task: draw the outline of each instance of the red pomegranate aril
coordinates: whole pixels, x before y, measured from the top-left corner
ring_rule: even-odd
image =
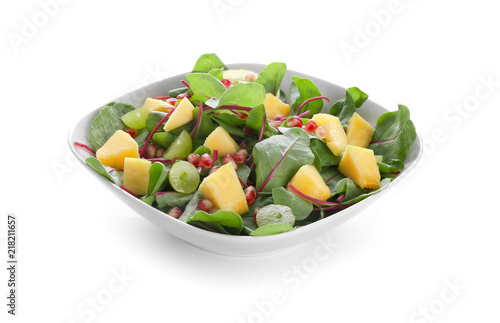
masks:
[[[227,79],[223,79],[221,82],[224,84],[227,89],[231,87],[233,85],[231,81]]]
[[[254,219],[256,223],[256,216],[259,211],[260,211],[260,207],[256,207],[254,210]]]
[[[200,158],[199,165],[205,167],[210,167],[213,165],[214,161],[212,157],[207,153],[204,153]]]
[[[248,82],[255,82],[255,81],[257,77],[254,73],[249,73],[245,75],[245,81]]]
[[[156,144],[152,143],[149,143],[146,149],[146,155],[150,158],[155,158],[156,156],[157,149],[158,149]]]
[[[295,116],[294,116],[287,121],[286,126],[289,127],[297,127],[301,128],[303,126],[303,122],[302,121],[299,117]]]
[[[130,129],[123,130],[127,133],[133,138],[135,138],[137,134],[137,130],[132,128],[128,128]]]
[[[167,103],[173,106],[176,104],[177,100],[176,98],[170,98],[166,100],[166,104]]]
[[[222,166],[219,165],[211,167],[209,171],[209,175],[217,171],[217,170]]]
[[[227,164],[228,163],[232,163],[234,169],[236,170],[238,169],[238,165],[235,162],[231,156],[232,155],[227,154],[223,157],[222,161],[223,165]]]
[[[154,157],[159,158],[163,158],[164,154],[166,150],[162,148],[159,148],[156,152],[156,156]]]
[[[231,156],[234,161],[234,162],[239,163],[244,163],[248,154],[248,151],[244,149],[240,149],[239,151],[235,153]]]
[[[316,131],[318,127],[316,123],[314,122],[316,121],[311,120],[309,121],[308,121],[305,127],[305,131],[309,133],[311,132],[315,132]]]
[[[277,129],[281,126],[282,126],[283,122],[284,121],[270,121],[269,124],[273,127]]]
[[[330,129],[330,125],[327,124],[317,128],[315,132],[315,133],[318,137],[318,138],[322,139],[326,138]]]
[[[284,118],[284,115],[282,114],[278,114],[276,115],[271,119],[274,121],[279,121]]]
[[[194,166],[198,166],[200,163],[200,159],[201,159],[200,155],[196,154],[191,154],[189,155],[188,156],[188,162],[192,164]]]
[[[189,98],[192,96],[186,93],[182,93],[178,95],[177,98],[179,100],[181,100],[185,98]]]
[[[173,207],[166,213],[169,215],[177,219],[181,216],[183,212],[182,211],[179,207]]]
[[[198,209],[202,211],[204,211],[208,213],[213,207],[213,202],[207,199],[203,199],[198,202]]]
[[[250,204],[251,204],[255,201],[257,194],[256,190],[254,186],[248,186],[248,187],[244,189],[244,191],[247,203]]]
[[[239,112],[238,117],[242,119],[247,119],[248,117],[249,116],[245,113]]]

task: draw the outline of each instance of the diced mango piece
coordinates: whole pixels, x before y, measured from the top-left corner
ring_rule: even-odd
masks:
[[[239,146],[236,142],[230,135],[223,127],[219,126],[207,136],[203,145],[208,148],[213,152],[214,150],[218,150],[218,156],[223,156],[227,154],[233,154],[239,150]]]
[[[200,185],[199,188],[200,193],[206,198],[212,201],[214,206],[218,209],[223,210],[231,210],[241,215],[245,213],[249,210],[244,191],[241,185],[235,170],[231,163],[227,163],[205,178]]]
[[[364,119],[356,112],[355,112],[349,121],[349,124],[346,131],[347,139],[347,144],[361,147],[366,148],[368,147],[374,133],[375,129]]]
[[[275,115],[281,114],[285,117],[289,116],[290,114],[290,106],[282,101],[274,95],[270,93],[266,93],[265,107],[266,115],[268,119],[272,119]]]
[[[186,124],[193,120],[193,113],[194,107],[188,98],[183,98],[176,108],[172,113],[164,126],[164,130],[168,132]]]
[[[149,112],[154,111],[163,111],[165,112],[170,110],[173,106],[165,101],[152,98],[147,98],[144,102],[142,106],[144,108],[148,110]]]
[[[126,157],[124,161],[123,186],[124,187],[139,196],[143,196],[147,194],[147,192],[149,181],[149,171],[151,164],[151,162],[147,160],[139,158],[134,158]]]
[[[325,142],[329,148],[335,156],[339,156],[345,149],[347,144],[347,137],[339,118],[333,115],[320,113],[321,114],[315,114],[312,119],[317,125],[319,127],[329,125],[330,128],[328,134],[325,139]]]
[[[96,158],[104,165],[115,168],[120,169],[124,169],[124,159],[127,157],[139,158],[139,148],[137,142],[127,133],[121,130],[118,130],[107,140],[103,146],[96,151]]]
[[[328,187],[325,183],[317,169],[312,165],[304,165],[298,170],[289,183],[295,187],[298,191],[315,199],[325,201],[332,196]],[[317,203],[313,204],[320,206],[322,204]]]
[[[381,179],[379,169],[373,150],[351,145],[347,145],[346,149],[337,169],[347,177],[353,180],[356,184],[362,188],[375,189],[379,187]]]

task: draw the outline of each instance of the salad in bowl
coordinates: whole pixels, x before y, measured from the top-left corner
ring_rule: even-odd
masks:
[[[396,111],[381,113],[375,121],[362,111],[368,95],[356,87],[347,88],[340,97],[322,93],[319,86],[312,79],[298,75],[291,76],[289,86],[283,87],[282,80],[288,72],[285,62],[273,62],[259,70],[243,68],[229,68],[214,53],[201,55],[191,72],[178,80],[178,87],[159,89],[162,93],[142,98],[135,106],[126,101],[108,103],[92,118],[86,142],[72,141],[73,147],[88,151],[84,162],[100,175],[134,199],[164,215],[199,229],[225,235],[258,237],[302,230],[318,222],[326,220],[387,188],[402,172],[417,135],[407,107],[401,104]]]

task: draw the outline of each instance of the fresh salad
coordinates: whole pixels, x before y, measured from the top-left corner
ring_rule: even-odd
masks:
[[[205,230],[232,235],[264,236],[295,230],[334,214],[386,188],[402,170],[411,146],[417,137],[407,106],[399,105],[398,110],[382,114],[376,124],[369,124],[358,111],[369,96],[356,87],[347,88],[343,98],[329,98],[322,95],[312,80],[294,76],[287,92],[281,88],[281,82],[286,70],[286,63],[273,62],[260,71],[227,68],[217,54],[203,54],[197,61],[192,71],[179,84],[179,88],[165,90],[164,96],[144,98],[142,106],[137,107],[121,102],[112,102],[106,105],[95,118],[89,130],[89,144],[74,142],[94,154],[85,162],[97,172],[136,198],[174,218]]]

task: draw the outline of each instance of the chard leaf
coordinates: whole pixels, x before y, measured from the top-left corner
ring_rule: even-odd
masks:
[[[267,118],[268,117],[264,118],[265,112],[265,106],[262,104],[253,108],[248,115],[246,122],[246,127],[254,130],[257,135],[260,133],[262,127],[262,123],[265,122],[264,128],[264,132],[263,137],[266,138],[279,133],[274,127],[270,126]]]
[[[135,109],[133,106],[120,103],[113,103],[102,108],[91,124],[89,132],[89,141],[90,145],[96,152],[116,131],[124,128],[125,125],[120,118],[127,113]]]
[[[223,68],[213,68],[215,69],[211,69],[208,73],[212,75],[218,79],[218,80],[222,81],[223,79]]]
[[[349,201],[356,197],[357,197],[365,193],[366,191],[357,185],[349,178],[342,178],[337,184],[337,189],[335,193],[336,194],[345,194],[343,201]]]
[[[86,157],[85,161],[87,164],[88,165],[99,174],[108,180],[114,183],[114,181],[108,173],[100,161],[95,157],[92,156],[87,158]]]
[[[215,126],[210,118],[206,113],[202,112],[201,115],[201,119],[195,134],[193,140],[198,139],[203,139],[207,137],[214,129],[215,131]],[[196,123],[199,115],[200,113],[200,109],[196,108],[193,111],[193,122]],[[192,130],[191,133],[192,135]]]
[[[320,163],[322,167],[324,167],[335,166],[339,164],[341,159],[341,156],[335,156],[328,147],[323,141],[317,138],[311,138],[311,142],[310,146],[312,151],[316,152],[319,157]]]
[[[274,95],[279,95],[280,86],[284,75],[286,71],[286,64],[279,62],[273,62],[266,66],[259,75],[255,81],[255,82],[263,85],[266,91],[266,93],[270,93]]]
[[[146,195],[148,196],[161,191],[168,185],[168,172],[166,167],[163,163],[156,162],[151,165],[149,172],[149,181]]]
[[[367,93],[362,92],[359,88],[355,87],[351,87],[346,90],[346,95],[345,99],[338,100],[333,106],[330,111],[330,114],[339,117],[340,120],[343,126],[346,127],[350,119],[358,107],[359,108],[367,99],[368,97]]]
[[[251,172],[251,171],[250,167],[243,163],[239,164],[238,163],[238,168],[236,171],[238,178],[245,183],[246,183]]]
[[[298,221],[306,219],[313,210],[313,204],[303,199],[297,195],[293,193],[288,191],[282,187],[277,187],[272,190],[272,196],[275,204],[284,205],[290,207],[295,217]]]
[[[260,227],[249,234],[252,236],[264,236],[277,234],[286,232],[291,231],[294,229],[289,223],[275,223],[273,224],[268,224]]]
[[[196,99],[204,102],[211,98],[216,97],[220,97],[227,90],[223,83],[214,76],[210,74],[206,73],[192,73],[185,76],[189,84],[191,91],[197,95]]]
[[[358,202],[368,197],[376,194],[380,192],[386,188],[392,181],[394,179],[390,178],[385,178],[381,180],[379,188],[375,190],[368,190],[364,193],[352,198],[353,199],[347,200],[345,197],[341,204],[353,204]]]
[[[290,104],[290,108],[293,114],[297,114],[297,111],[303,102],[313,97],[322,96],[317,86],[309,79],[304,79],[297,76],[293,76],[293,80],[290,87],[289,94]],[[321,112],[323,105],[323,100],[315,100],[308,103],[306,107],[304,107],[302,112],[310,111],[311,112],[304,117],[310,118],[313,115]]]
[[[238,108],[236,107],[242,107],[253,108],[262,104],[264,104],[266,96],[266,92],[264,87],[260,84],[256,83],[239,83],[227,89],[220,97],[218,107],[226,106]]]
[[[191,217],[187,219],[186,223],[188,223],[209,231],[212,231],[226,234],[237,235],[241,233],[243,226],[242,218],[239,214],[233,211],[225,210],[220,210],[213,214],[210,214],[203,211],[198,211]]]
[[[268,138],[256,144],[253,150],[255,164],[256,180],[256,187],[259,192],[269,192],[276,187],[284,187],[291,179],[301,166],[312,163],[315,158],[309,146],[310,140],[308,135],[303,129],[297,128],[293,128],[281,135],[276,135]]]
[[[123,176],[123,171],[119,170],[114,170],[109,167],[102,165],[102,164],[96,157],[92,156],[85,159],[86,163],[99,174],[101,175],[118,186],[122,186]]]
[[[192,217],[194,214],[198,209],[198,202],[203,199],[204,199],[203,195],[197,190],[189,201],[186,205],[182,214],[179,218],[180,221],[186,222],[188,218]]]
[[[337,190],[337,186],[340,180],[344,179],[346,177],[339,171],[338,171],[337,167],[326,167],[328,168],[323,168],[320,174],[325,182],[325,184],[329,187],[331,194],[332,195],[336,194]]]
[[[182,88],[178,88],[169,90],[169,92],[168,96],[171,98],[177,98],[178,95],[189,92],[189,88],[185,87],[180,87]]]
[[[192,200],[195,194],[194,193],[190,194],[186,194],[175,192],[159,192],[154,194],[155,200],[158,204],[158,208],[163,209],[165,208],[176,207],[182,208]]]
[[[210,70],[219,68],[226,69],[228,69],[227,68],[217,55],[214,53],[207,53],[209,54],[204,54],[200,56],[195,64],[195,65],[192,72],[195,72],[208,73]]]
[[[395,178],[400,172],[400,171],[404,166],[400,163],[396,166],[391,165],[384,163],[378,162],[380,163],[377,163],[379,167],[379,171],[381,176],[381,178]]]
[[[368,148],[372,149],[376,155],[383,155],[383,163],[398,167],[398,171],[403,168],[403,163],[406,159],[411,146],[416,139],[416,131],[413,123],[410,119],[410,113],[408,107],[399,104],[398,111],[384,113],[379,117],[372,140]]]

